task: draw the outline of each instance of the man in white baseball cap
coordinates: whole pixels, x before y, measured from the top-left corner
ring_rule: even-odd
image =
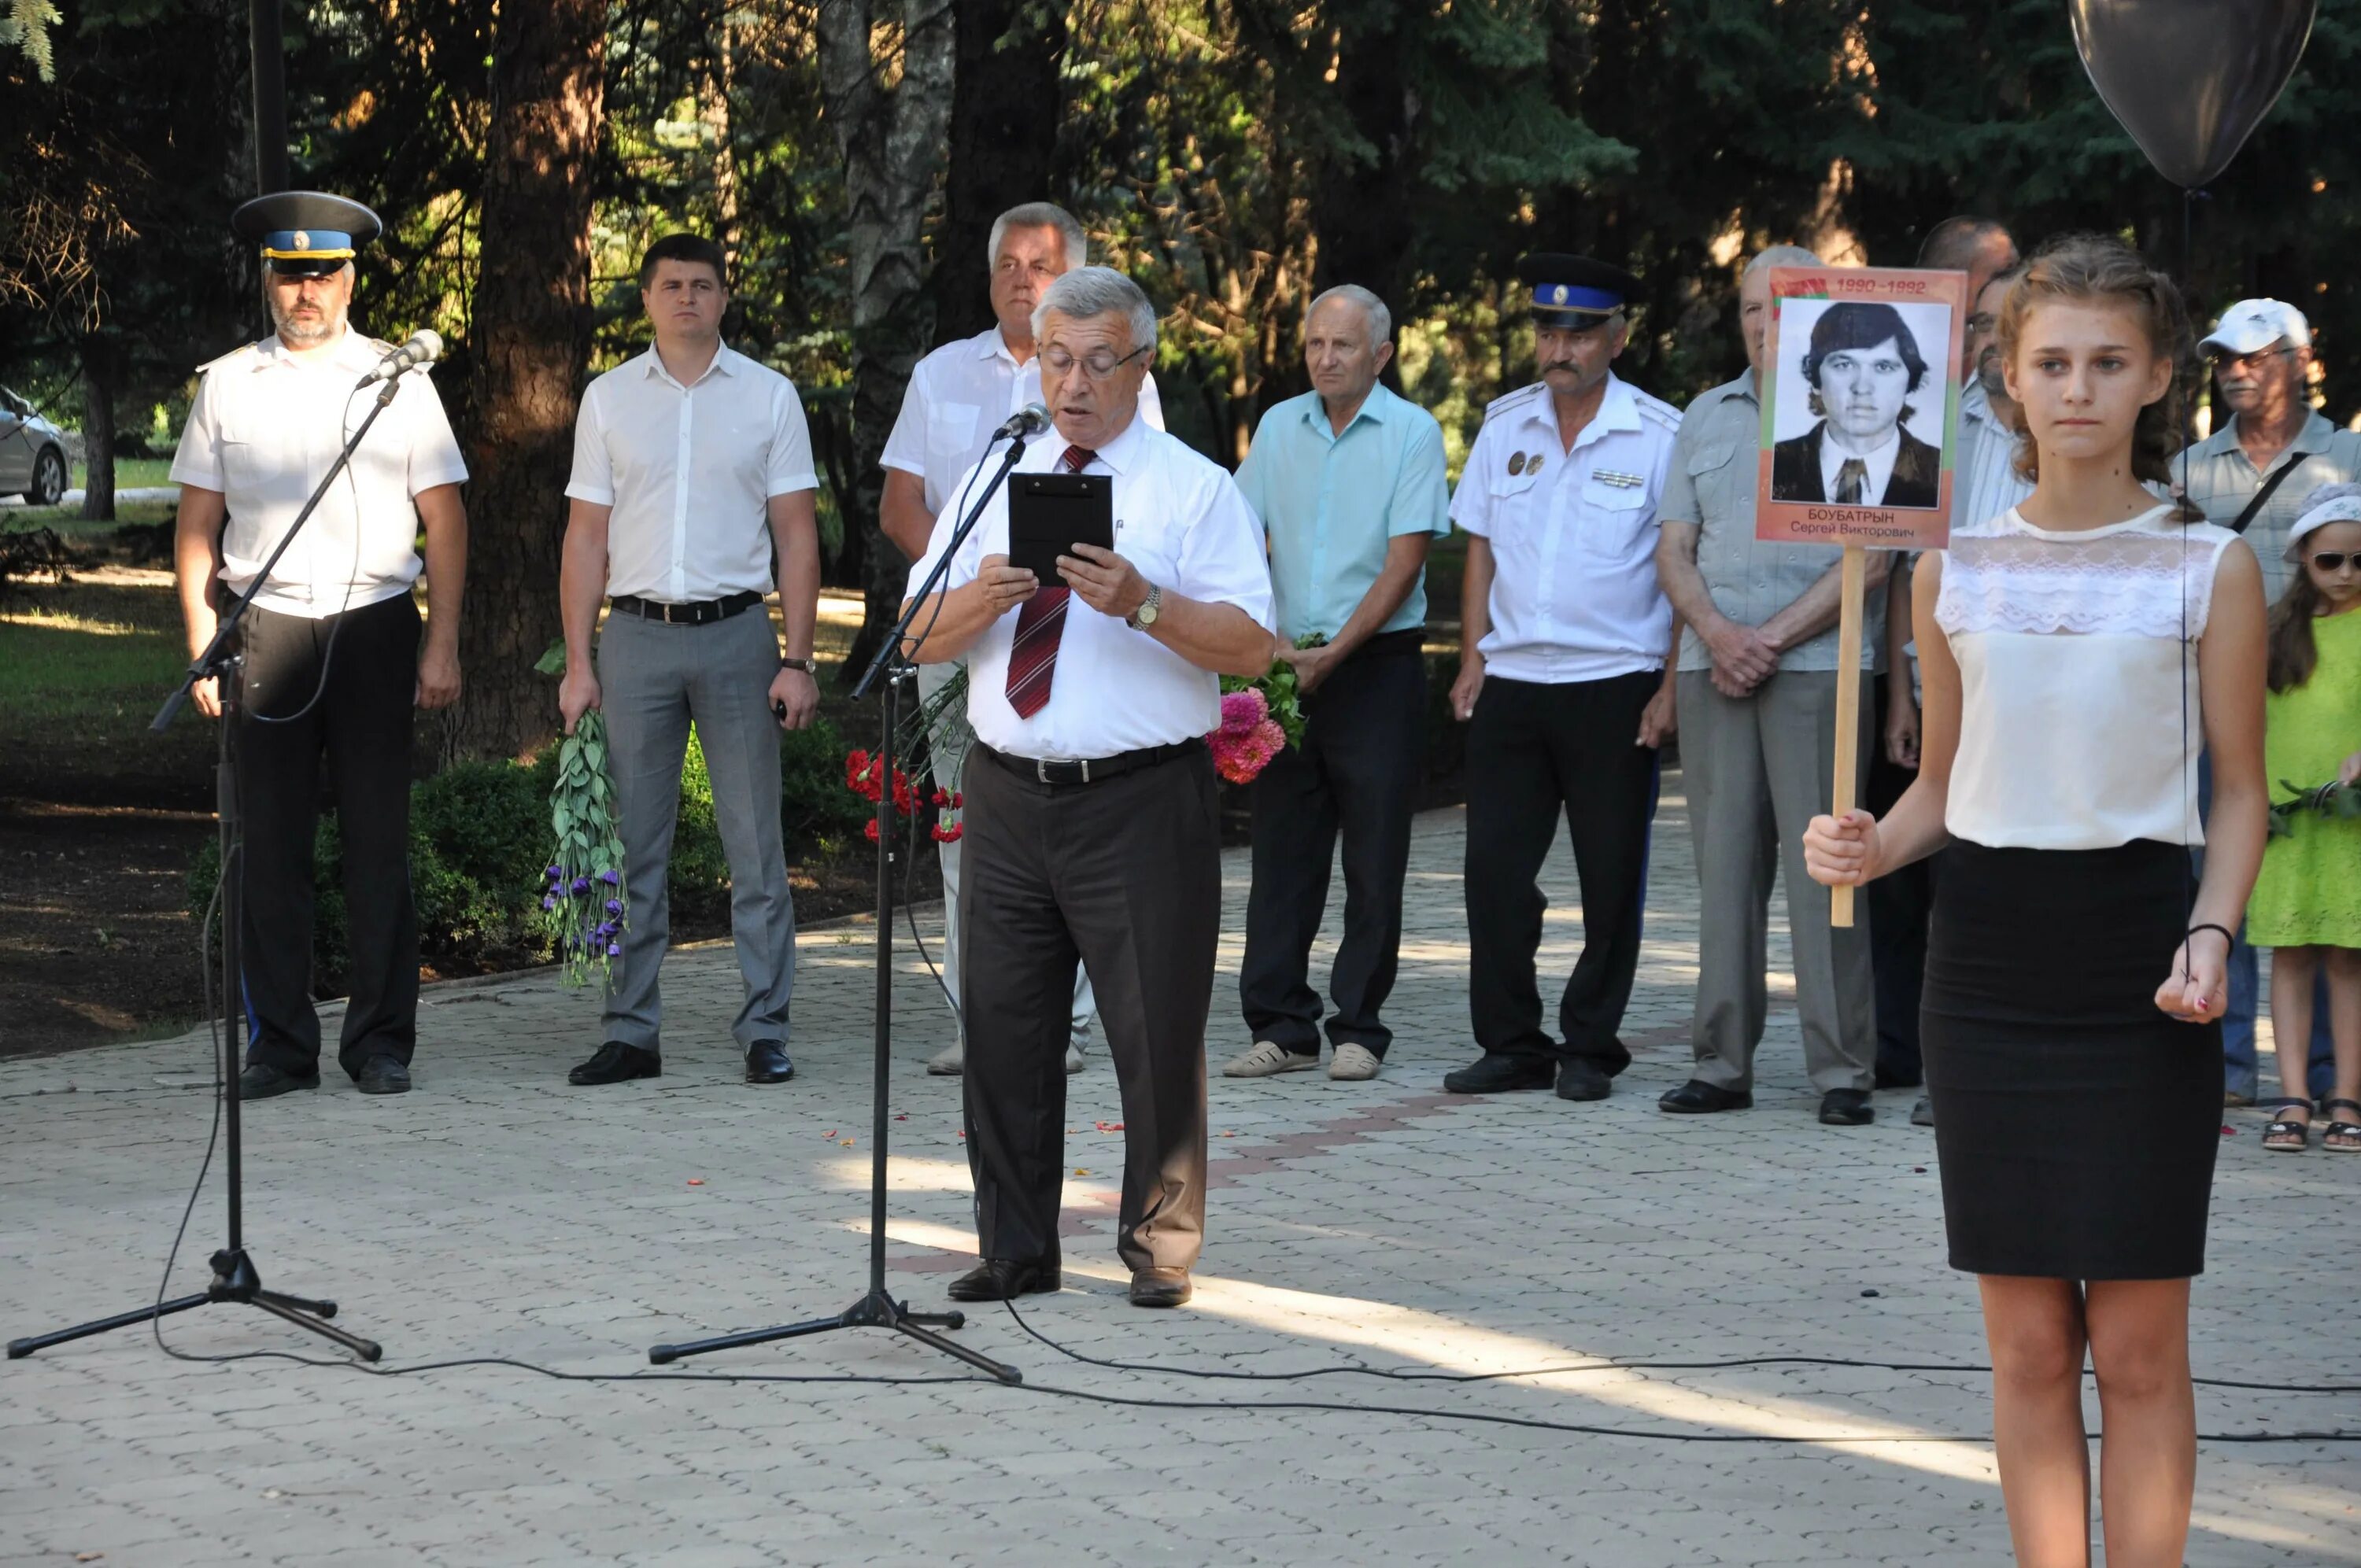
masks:
[[[2254,298],[2231,304],[2199,346],[2210,360],[2215,381],[2215,423],[2211,436],[2188,449],[2175,466],[2180,487],[2212,521],[2245,534],[2262,565],[2268,599],[2276,605],[2292,569],[2286,554],[2291,530],[2317,488],[2361,478],[2361,433],[2339,428],[2311,406],[2308,394],[2312,337],[2304,314],[2279,299]],[[2237,1106],[2251,1103],[2258,1091],[2255,1029],[2259,979],[2255,950],[2241,939],[2232,949],[2224,1018],[2225,1101]],[[2316,997],[2314,1055],[2328,1055],[2324,1001]],[[2201,769],[2201,792],[2210,797],[2210,769]]]

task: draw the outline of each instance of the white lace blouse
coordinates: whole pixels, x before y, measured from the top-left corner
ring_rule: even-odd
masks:
[[[1955,532],[1944,557],[1936,618],[1959,664],[1962,682],[1960,736],[1948,797],[1947,826],[1952,836],[1993,848],[2095,850],[2145,839],[2192,845],[2203,842],[2197,802],[2197,768],[2203,731],[2195,652],[2207,622],[2218,558],[2235,535],[2213,524],[2182,524],[2163,506],[2120,523],[2067,533],[2034,528],[2013,508],[1986,522]]]

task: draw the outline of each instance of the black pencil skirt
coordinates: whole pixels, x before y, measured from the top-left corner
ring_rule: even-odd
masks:
[[[2224,1088],[2221,1025],[2176,1022],[2154,1003],[2185,933],[2190,894],[2187,850],[2150,839],[2091,852],[1996,849],[1956,839],[1947,851],[1934,902],[1921,1013],[1927,1088],[1933,1102],[1950,1266],[1975,1273],[2088,1280],[2177,1278],[2201,1274]]]

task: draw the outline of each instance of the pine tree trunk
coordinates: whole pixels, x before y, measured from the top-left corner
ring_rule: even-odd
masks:
[[[81,515],[85,521],[114,521],[116,515],[115,468],[115,400],[118,380],[114,346],[99,333],[84,334],[82,349],[84,414],[82,424],[85,450],[85,491]]]
[[[591,170],[603,119],[606,0],[501,0],[493,47],[491,118],[485,159],[481,232],[485,237],[473,302],[471,427],[465,444],[469,466],[469,585],[460,638],[464,694],[444,727],[444,759],[522,756],[544,743],[556,729],[555,685],[533,666],[560,632],[557,580],[575,414],[590,349]]]
[[[906,583],[908,561],[876,528],[882,481],[878,463],[912,367],[928,345],[932,325],[921,239],[924,219],[944,161],[956,55],[952,0],[820,0],[818,34],[823,100],[842,156],[848,196],[854,379],[852,417],[854,490],[840,496],[846,527],[863,535],[864,624],[845,666],[846,679],[855,678],[895,620]],[[888,25],[899,16],[899,59],[877,57],[872,40],[895,37]],[[895,64],[899,68],[891,88],[880,77]]]
[[[959,0],[948,170],[932,289],[938,342],[972,335],[994,324],[987,287],[990,229],[999,214],[1021,203],[1049,199],[1062,101],[1060,72],[1069,36],[1063,13],[1016,0]],[[1074,256],[1068,264],[1080,265],[1087,258]]]

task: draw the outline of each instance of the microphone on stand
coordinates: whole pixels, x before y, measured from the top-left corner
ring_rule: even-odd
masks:
[[[357,384],[357,389],[395,378],[416,367],[435,362],[443,352],[443,343],[438,334],[431,330],[420,330],[398,348],[392,351]]]
[[[1013,437],[1028,437],[1038,433],[1049,427],[1051,422],[1049,412],[1041,403],[1036,402],[1027,405],[1011,417],[993,433],[993,441]]]

